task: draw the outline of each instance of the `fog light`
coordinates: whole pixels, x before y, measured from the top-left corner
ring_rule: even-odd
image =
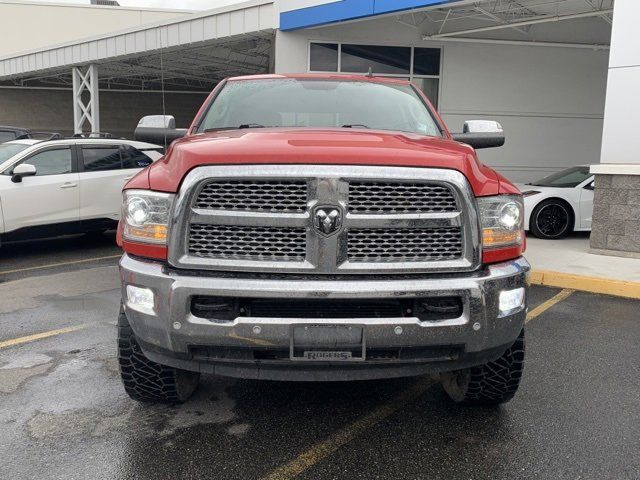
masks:
[[[503,317],[515,313],[524,307],[525,297],[525,289],[521,287],[513,290],[502,291],[499,296],[499,304],[500,316]]]
[[[127,307],[145,314],[155,315],[155,302],[153,290],[147,288],[143,288],[131,285],[127,285],[126,289],[127,295]]]

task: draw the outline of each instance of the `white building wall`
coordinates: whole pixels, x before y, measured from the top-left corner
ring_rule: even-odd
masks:
[[[451,131],[460,131],[464,120],[482,118],[496,119],[502,123],[507,136],[507,143],[504,148],[479,151],[480,159],[515,181],[530,181],[566,167],[578,164],[599,162],[607,72],[608,52],[584,49],[426,42],[422,40],[419,32],[388,17],[302,31],[276,33],[275,73],[305,72],[308,68],[308,45],[310,40],[421,46],[443,46],[439,109]]]
[[[640,18],[640,2],[636,0],[616,0],[612,39],[611,54],[609,66],[601,163],[640,164],[640,157],[637,146],[638,129],[640,113],[640,31],[637,26]]]
[[[16,53],[54,45],[125,29],[191,14],[185,10],[168,10],[67,4],[37,3],[19,1],[3,0],[0,3],[0,29],[2,41],[0,41],[0,57]]]

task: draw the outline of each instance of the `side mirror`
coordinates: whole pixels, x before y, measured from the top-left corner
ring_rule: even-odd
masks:
[[[150,115],[142,118],[139,122],[134,133],[134,140],[162,145],[166,147],[173,141],[186,135],[188,129],[177,129],[175,126],[175,117],[168,115]]]
[[[595,181],[591,181],[591,182],[586,185],[585,185],[584,189],[589,190],[595,190]]]
[[[12,182],[17,183],[22,182],[22,177],[32,176],[36,176],[37,170],[35,166],[31,164],[26,163],[22,163],[14,168],[12,174],[12,179],[11,177]]]
[[[467,144],[476,149],[500,147],[505,144],[505,135],[502,127],[497,121],[483,120],[473,120],[464,122],[463,133],[459,133],[453,134],[453,139],[459,142]]]

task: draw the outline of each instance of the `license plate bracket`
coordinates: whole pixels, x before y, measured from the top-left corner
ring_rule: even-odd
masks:
[[[364,361],[366,353],[365,344],[364,329],[363,325],[349,325],[313,324],[311,325],[292,325],[291,333],[290,359],[297,361],[320,362],[351,362]]]

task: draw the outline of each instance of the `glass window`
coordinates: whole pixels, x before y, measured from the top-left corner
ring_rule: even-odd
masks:
[[[127,169],[144,168],[148,166],[152,163],[152,159],[141,151],[129,145],[123,145],[122,150],[122,168]]]
[[[591,177],[589,166],[579,166],[577,167],[573,167],[553,174],[531,184],[531,185],[536,186],[566,188],[574,188]]]
[[[415,48],[414,55],[414,75],[422,75],[439,76],[440,72],[440,64],[441,50],[432,48]]]
[[[421,90],[422,90],[436,108],[438,107],[439,80],[440,79],[434,78],[421,78],[415,77],[413,83]]]
[[[312,43],[310,47],[310,71],[327,72],[338,72],[338,44]]]
[[[0,131],[0,143],[8,141],[15,140],[16,138],[14,132],[8,131]]]
[[[410,85],[343,80],[293,79],[282,79],[242,80],[228,82],[209,109],[198,131],[259,127],[303,127],[373,129],[407,132],[431,136],[442,136],[429,110]]]
[[[37,170],[36,176],[42,176],[72,173],[72,158],[71,151],[68,147],[63,149],[49,150],[34,155],[24,160],[22,163],[30,164],[35,166]]]
[[[411,61],[411,47],[378,46],[356,45],[343,44],[341,55],[341,71],[351,73],[367,73],[371,67],[373,74],[409,74]]]
[[[31,145],[21,144],[5,144],[0,145],[0,164],[1,164],[29,147]]]
[[[118,170],[122,168],[122,164],[119,147],[100,148],[94,147],[82,147],[84,171],[101,171]]]

